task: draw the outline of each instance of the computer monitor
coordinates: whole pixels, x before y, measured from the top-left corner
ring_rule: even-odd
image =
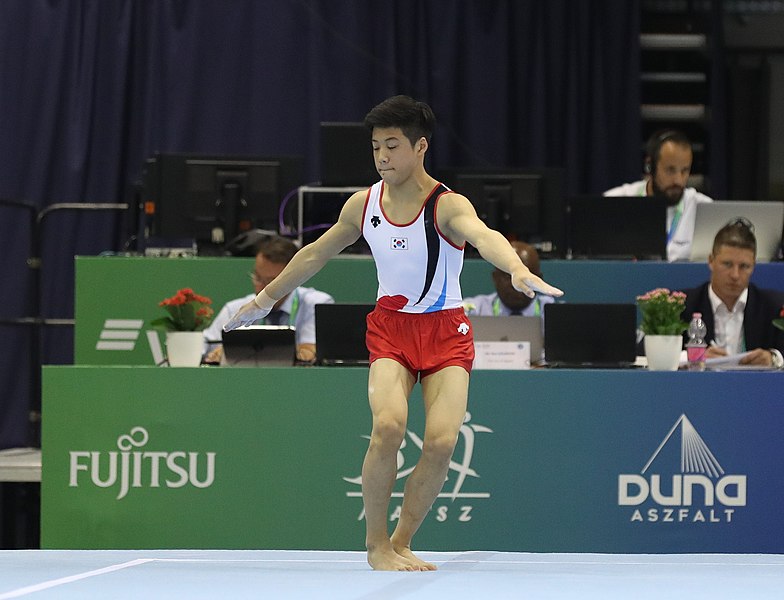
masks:
[[[466,196],[473,203],[479,217],[490,227],[497,230],[512,240],[520,240],[533,244],[542,256],[559,257],[565,254],[565,230],[562,186],[564,170],[559,168],[511,168],[451,168],[438,171],[438,178],[451,189]]]
[[[543,355],[543,319],[539,316],[514,316],[510,315],[488,316],[469,316],[473,330],[474,342],[494,342],[498,341],[521,342],[530,342],[530,363],[535,364],[541,362]]]
[[[366,320],[369,313],[375,308],[375,304],[367,303],[331,303],[315,305],[315,319],[317,364],[324,366],[367,366],[369,362],[369,352],[365,342],[367,327]]]
[[[323,187],[369,186],[378,181],[380,177],[376,169],[371,144],[371,134],[362,122],[320,122],[321,177],[320,182]]]
[[[633,366],[636,360],[636,333],[637,311],[636,305],[631,303],[551,303],[544,306],[544,337],[545,359],[549,366],[623,368]]]
[[[613,197],[597,195],[571,197],[568,202],[568,234],[569,256],[575,258],[646,260],[662,260],[666,258],[666,199],[657,197]]]
[[[145,203],[151,202],[154,211],[148,235],[160,238],[192,238],[199,244],[221,245],[243,232],[255,229],[279,231],[279,203],[285,194],[303,183],[303,158],[298,156],[255,157],[207,156],[184,154],[158,154],[146,161],[143,177]]]

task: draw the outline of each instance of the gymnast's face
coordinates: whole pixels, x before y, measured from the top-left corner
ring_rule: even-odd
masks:
[[[428,146],[427,140],[423,137],[416,141],[413,145],[398,126],[389,128],[374,128],[372,136],[372,144],[374,160],[378,173],[385,182],[392,184],[398,184],[408,179],[417,167],[424,164],[424,156]]]

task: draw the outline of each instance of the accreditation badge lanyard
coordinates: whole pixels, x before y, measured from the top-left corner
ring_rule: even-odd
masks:
[[[294,326],[296,321],[296,316],[298,311],[299,305],[299,294],[298,288],[294,291],[294,295],[292,301],[291,309],[289,313],[289,317],[288,321],[290,326]],[[265,316],[264,323],[267,324],[267,319]]]
[[[289,326],[295,326],[296,316],[298,311],[299,305],[299,297],[298,288],[294,292],[294,296],[292,301],[292,305],[289,317]]]
[[[678,226],[680,220],[683,213],[683,200],[681,200],[676,207],[672,222],[669,231],[667,235],[667,243],[670,242]]]
[[[492,307],[493,316],[499,316],[501,312],[501,305],[500,298],[496,297],[493,302]],[[540,300],[538,296],[534,300],[534,316],[540,316],[541,310]]]

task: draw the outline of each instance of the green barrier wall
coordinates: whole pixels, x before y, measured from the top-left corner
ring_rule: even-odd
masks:
[[[472,377],[468,417],[462,429],[444,489],[425,520],[415,547],[430,550],[496,550],[550,552],[784,552],[784,479],[781,468],[784,421],[783,374],[751,372],[546,371],[476,372]],[[43,461],[41,543],[43,548],[197,548],[362,549],[364,536],[359,478],[370,426],[365,368],[218,368],[82,367],[43,367]],[[389,517],[391,528],[398,517],[401,489],[420,452],[423,431],[421,399],[417,390],[399,462],[398,479]]]
[[[253,268],[253,258],[194,258],[190,259],[99,257],[76,257],[75,340],[75,363],[87,365],[113,364],[134,365],[154,365],[147,337],[150,321],[164,314],[158,303],[184,286],[212,298],[216,311],[227,301],[253,291],[248,274]],[[554,260],[541,263],[545,278],[551,283],[565,290],[564,302],[634,302],[636,296],[656,287],[683,289],[697,285],[708,278],[709,272],[705,264],[672,264],[655,262],[581,261]],[[369,257],[339,256],[332,260],[306,284],[332,294],[337,302],[374,302],[377,286],[374,262]],[[492,291],[491,266],[481,259],[466,259],[461,282],[464,297]],[[753,279],[758,285],[784,290],[784,262],[757,265]],[[110,341],[121,342],[122,349],[105,349]]]

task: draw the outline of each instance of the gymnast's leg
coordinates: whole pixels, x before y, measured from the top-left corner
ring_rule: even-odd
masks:
[[[400,519],[391,537],[392,546],[398,554],[407,559],[420,570],[435,570],[436,566],[417,558],[410,549],[411,541],[444,484],[449,465],[466,412],[469,378],[468,372],[460,366],[448,366],[427,376],[422,380],[425,414],[425,430],[422,454],[414,470],[409,476],[406,483]]]
[[[420,570],[419,566],[396,553],[392,545],[388,530],[388,509],[397,473],[397,454],[405,434],[408,409],[408,398],[416,380],[409,370],[390,358],[379,358],[371,364],[369,378],[368,393],[373,422],[370,442],[365,458],[362,471],[362,488],[366,525],[366,544],[368,552],[368,563],[376,570]]]

